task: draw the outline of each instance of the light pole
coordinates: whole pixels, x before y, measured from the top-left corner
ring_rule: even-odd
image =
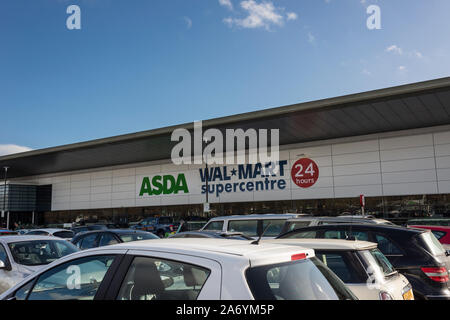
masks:
[[[208,162],[207,158],[207,154],[205,154],[205,158],[206,172],[205,176],[206,178],[206,206],[208,207],[207,210],[209,211],[209,175]],[[206,145],[209,141],[210,140],[206,137],[204,137],[204,141]],[[202,151],[202,159],[203,157],[203,149]],[[204,213],[206,211],[204,206]]]
[[[3,205],[2,218],[6,210],[6,194],[7,176],[7,172],[9,168],[10,167],[4,166],[6,167],[3,167],[5,173],[4,176],[4,184],[3,195],[4,193]],[[9,214],[8,212],[7,219],[7,225],[6,227],[8,230],[9,226]]]

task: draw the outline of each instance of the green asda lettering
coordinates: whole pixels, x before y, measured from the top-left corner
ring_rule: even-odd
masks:
[[[189,192],[185,176],[184,174],[179,174],[175,180],[174,176],[170,175],[158,176],[160,175],[154,176],[150,181],[150,177],[144,177],[142,183],[140,191],[140,196],[146,195],[158,195],[165,194],[163,195],[173,194],[177,194],[181,191],[185,193],[189,193]]]

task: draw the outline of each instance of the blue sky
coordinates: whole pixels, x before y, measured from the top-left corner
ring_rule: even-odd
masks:
[[[35,149],[66,144],[273,107],[449,76],[450,72],[450,19],[450,1],[440,0],[231,0],[0,0],[0,154],[22,151],[23,147]],[[373,3],[381,8],[382,30],[369,30],[366,26],[366,7]],[[68,30],[66,26],[66,8],[74,3],[81,8],[81,30]]]

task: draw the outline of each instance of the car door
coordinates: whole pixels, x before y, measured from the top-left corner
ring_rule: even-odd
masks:
[[[209,259],[187,255],[171,253],[142,250],[130,250],[122,262],[110,286],[105,298],[109,300],[219,300],[221,295],[221,287],[222,271],[219,263]]]
[[[45,268],[27,281],[20,284],[16,290],[8,295],[5,299],[12,300],[101,300],[104,296],[124,256],[125,250],[115,250],[110,250],[96,251],[74,257],[62,258],[60,263],[49,266]]]

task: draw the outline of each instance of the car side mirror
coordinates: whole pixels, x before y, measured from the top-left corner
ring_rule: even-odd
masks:
[[[450,256],[450,250],[446,250],[446,255],[447,257]]]
[[[0,260],[0,269],[6,269],[6,265],[5,265],[4,261]]]

